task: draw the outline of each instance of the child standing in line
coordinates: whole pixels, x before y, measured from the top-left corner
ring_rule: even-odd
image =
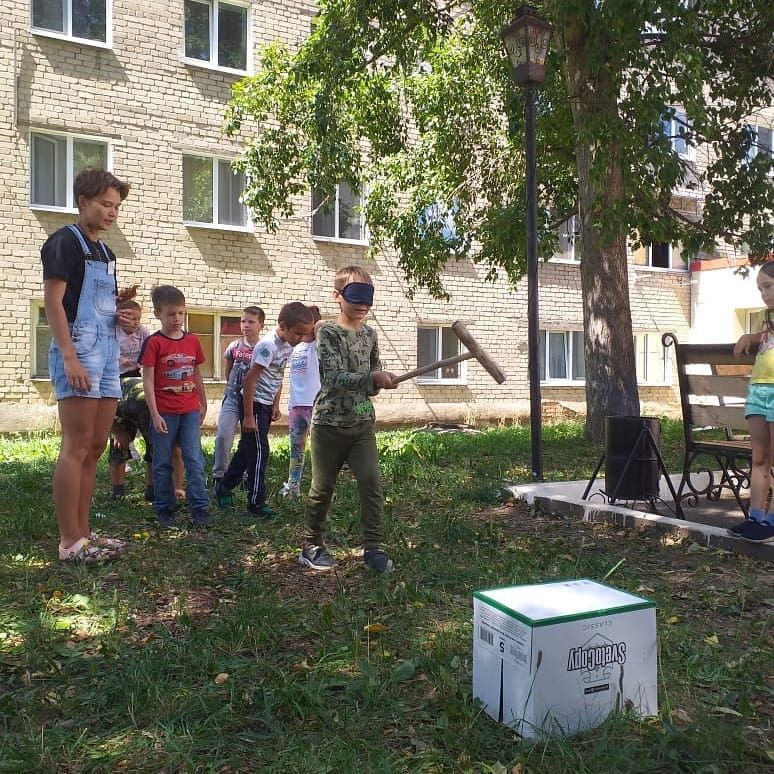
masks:
[[[228,466],[233,442],[242,413],[241,407],[242,399],[241,391],[244,375],[249,370],[254,347],[258,340],[265,323],[265,313],[259,306],[248,306],[243,309],[240,321],[241,339],[236,339],[230,343],[224,353],[226,385],[217,424],[213,470],[212,474],[214,487],[224,475]]]
[[[176,503],[173,481],[172,451],[176,442],[180,446],[186,474],[186,495],[194,525],[209,526],[212,521],[208,508],[209,501],[206,489],[203,455],[200,438],[200,427],[207,410],[206,396],[199,366],[205,360],[198,337],[183,330],[185,315],[185,297],[178,288],[166,285],[153,288],[152,295],[154,313],[161,323],[161,329],[146,339],[139,360],[142,366],[145,395],[152,422],[154,505],[159,526],[175,527],[174,510]]]
[[[232,490],[242,480],[243,472],[247,472],[249,504],[243,515],[268,520],[276,518],[277,513],[266,504],[265,473],[269,457],[268,433],[271,423],[280,417],[279,402],[285,366],[291,355],[293,347],[301,341],[311,341],[314,330],[313,314],[303,303],[293,302],[284,305],[279,312],[277,329],[261,338],[254,348],[250,367],[243,380],[243,404],[242,431],[237,449],[225,474],[218,483],[215,492],[220,509],[234,511]]]
[[[306,442],[309,429],[314,401],[320,389],[320,377],[316,341],[302,341],[294,347],[290,362],[289,376],[290,384],[290,395],[288,405],[288,418],[290,449],[290,457],[288,479],[282,487],[281,495],[286,498],[298,498],[300,494],[300,484],[303,472]],[[313,305],[309,307],[312,312],[316,330],[321,317],[318,307]]]
[[[104,451],[120,392],[116,325],[125,321],[125,312],[116,310],[116,257],[99,238],[100,232],[113,226],[130,186],[103,169],[86,168],[76,176],[73,186],[74,197],[78,210],[77,223],[60,229],[50,236],[41,249],[43,271],[45,312],[52,335],[49,357],[49,371],[57,401],[61,433],[61,446],[53,478],[53,499],[59,531],[58,554],[60,561],[94,563],[112,559],[122,547],[121,542],[98,538],[89,529],[89,515],[96,476],[97,461]]]
[[[137,377],[141,376],[138,358],[144,341],[149,335],[147,328],[140,323],[142,311],[140,304],[134,300],[138,285],[119,291],[117,306],[118,311],[125,310],[122,322],[118,325],[117,334],[119,349],[119,368],[121,378],[128,377]]]
[[[728,530],[732,534],[748,541],[762,544],[774,542],[774,513],[766,510],[771,476],[770,472],[774,453],[774,323],[771,318],[774,307],[774,262],[768,262],[761,267],[757,279],[757,285],[767,309],[766,320],[760,333],[742,335],[734,347],[734,354],[748,353],[751,345],[758,344],[758,350],[751,375],[744,415],[748,421],[752,451],[752,463],[750,479],[750,507],[747,519]]]
[[[363,322],[373,305],[374,288],[370,275],[359,266],[350,266],[335,272],[333,297],[341,309],[334,323],[323,324],[317,336],[321,381],[321,389],[314,406],[311,431],[312,477],[305,516],[307,530],[306,541],[299,557],[299,564],[320,570],[330,570],[338,565],[324,545],[325,526],[338,474],[346,461],[356,478],[360,497],[365,566],[383,574],[393,569],[393,562],[382,549],[383,497],[374,427],[375,413],[370,398],[382,388],[394,389],[393,374],[381,370],[376,332]]]

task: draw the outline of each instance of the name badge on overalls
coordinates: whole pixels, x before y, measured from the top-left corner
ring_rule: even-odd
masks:
[[[115,261],[108,261],[107,268],[107,274],[110,275],[114,275],[115,273]]]

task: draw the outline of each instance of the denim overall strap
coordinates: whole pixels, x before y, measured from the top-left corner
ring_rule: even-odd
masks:
[[[68,229],[77,237],[84,255],[84,276],[74,324],[90,323],[95,324],[103,335],[115,338],[116,334],[115,316],[116,312],[116,299],[115,262],[96,260],[80,229],[74,225],[69,225]],[[100,241],[98,242],[107,259],[108,254],[104,244]]]

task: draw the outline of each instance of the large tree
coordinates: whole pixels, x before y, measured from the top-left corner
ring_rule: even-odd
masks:
[[[627,243],[679,242],[687,254],[716,251],[719,240],[739,247],[759,261],[772,252],[772,158],[755,148],[766,135],[754,132],[755,117],[772,103],[774,6],[767,0],[548,0],[534,5],[555,26],[546,82],[538,91],[537,132],[541,256],[550,257],[556,245],[556,225],[574,213],[579,214],[586,367],[587,433],[600,440],[604,416],[639,413],[627,279]],[[513,85],[498,33],[521,4],[496,0],[320,0],[310,36],[292,50],[279,42],[264,49],[257,74],[236,84],[226,118],[227,133],[245,133],[245,152],[237,165],[249,175],[244,199],[258,221],[272,229],[293,211],[293,197],[311,188],[330,196],[340,180],[369,187],[366,216],[374,249],[392,244],[409,282],[443,298],[442,271],[451,254],[466,256],[515,283],[525,272],[524,120],[522,91]],[[675,206],[674,188],[692,188],[703,195],[701,209],[689,214]],[[675,146],[711,149],[707,167],[691,165]]]

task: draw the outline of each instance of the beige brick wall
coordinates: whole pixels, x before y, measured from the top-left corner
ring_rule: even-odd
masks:
[[[470,262],[451,263],[443,279],[452,299],[441,303],[420,292],[411,302],[405,295],[405,283],[391,254],[367,262],[362,246],[317,242],[310,237],[309,196],[298,198],[295,217],[283,223],[277,234],[236,232],[186,227],[182,224],[182,153],[234,156],[239,146],[219,133],[233,75],[185,64],[180,59],[183,2],[117,0],[113,4],[113,48],[106,50],[30,33],[28,0],[12,0],[3,7],[11,32],[1,40],[0,98],[14,113],[0,125],[0,152],[6,177],[0,192],[0,417],[0,431],[50,425],[55,412],[48,382],[31,379],[32,303],[43,299],[39,249],[48,234],[75,218],[71,215],[34,210],[29,207],[29,134],[31,129],[97,135],[111,140],[113,171],[133,186],[118,223],[104,238],[118,256],[120,285],[139,283],[146,323],[153,323],[148,303],[153,284],[176,283],[187,295],[189,309],[237,311],[249,303],[259,303],[273,322],[282,303],[293,300],[319,304],[326,316],[335,313],[329,286],[335,268],[359,262],[372,272],[377,291],[372,320],[380,334],[384,367],[398,373],[416,367],[416,323],[448,323],[460,318],[509,375],[499,387],[482,368],[470,360],[466,386],[430,386],[409,382],[377,399],[379,418],[395,422],[506,417],[528,411],[526,332],[526,280],[512,290],[503,279],[493,285],[483,281],[483,272]],[[690,288],[686,274],[632,271],[632,307],[636,331],[687,330]],[[541,317],[547,327],[571,329],[582,325],[579,267],[552,263],[541,266]],[[251,2],[251,30],[255,46],[278,38],[294,45],[309,31],[311,3]],[[546,400],[583,402],[582,388],[545,388]],[[221,385],[208,386],[214,420]]]

